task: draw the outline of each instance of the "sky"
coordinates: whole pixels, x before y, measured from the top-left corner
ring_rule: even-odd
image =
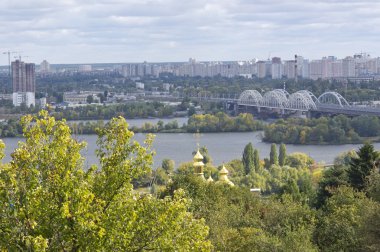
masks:
[[[366,52],[375,57],[380,56],[380,0],[204,0],[24,0],[20,1],[0,0],[0,52],[17,51],[11,58],[21,54],[23,61],[39,63],[45,59],[51,64],[74,63],[92,63],[159,62],[186,61],[191,57],[201,61],[243,60],[260,59],[277,56],[287,59],[293,58],[295,53],[311,60],[333,55],[341,58],[361,52]],[[8,58],[7,54],[0,54],[0,65],[7,65]]]

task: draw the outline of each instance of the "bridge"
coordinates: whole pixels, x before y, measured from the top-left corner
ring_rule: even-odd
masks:
[[[350,105],[344,97],[338,93],[329,91],[322,94],[317,98],[312,92],[305,90],[298,91],[294,93],[290,94],[286,91],[282,89],[275,89],[262,95],[256,90],[247,90],[242,93],[236,101],[238,106],[244,106],[260,108],[264,108],[277,109],[283,112],[286,111],[314,112],[315,113],[332,114],[361,115],[369,115],[380,116],[380,108],[365,106],[366,107]]]
[[[351,116],[366,115],[380,116],[380,108],[377,108],[369,106],[360,106],[350,105],[344,97],[338,93],[330,91],[324,93],[317,97],[311,92],[307,90],[303,90],[290,94],[286,90],[280,89],[276,89],[262,94],[256,90],[247,90],[238,95],[224,95],[214,96],[207,92],[201,92],[196,95],[190,95],[189,98],[198,100],[215,101],[221,101],[233,105],[237,109],[243,110],[253,108],[259,113],[265,110],[274,111],[283,114],[291,112],[298,112],[302,114],[328,114],[332,115],[337,114],[343,114]]]

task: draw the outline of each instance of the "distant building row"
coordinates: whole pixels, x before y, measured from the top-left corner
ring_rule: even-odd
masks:
[[[125,77],[145,76],[150,75],[158,76],[161,73],[171,73],[178,76],[196,76],[209,77],[219,75],[226,77],[231,77],[240,75],[248,77],[255,76],[258,78],[266,78],[279,79],[283,78],[292,79],[298,77],[315,80],[320,79],[367,77],[380,76],[380,58],[372,58],[368,55],[362,53],[347,57],[343,59],[338,59],[333,56],[325,57],[318,60],[309,60],[299,56],[292,60],[282,60],[278,57],[274,57],[270,60],[261,61],[255,60],[250,61],[228,62],[198,62],[192,58],[186,63],[158,63],[124,64],[119,71]]]
[[[158,76],[163,73],[169,73],[178,76],[195,76],[210,77],[220,75],[224,77],[242,76],[249,77],[280,79],[293,79],[298,77],[308,79],[326,79],[375,78],[380,79],[380,58],[372,58],[367,54],[362,53],[340,59],[333,56],[326,57],[316,60],[308,60],[301,56],[298,56],[291,60],[283,60],[277,56],[267,60],[236,61],[210,62],[199,62],[194,59],[190,58],[188,62],[174,63],[134,63],[124,64],[105,68],[103,64],[100,68],[90,64],[82,65],[66,65],[61,69],[56,66],[55,71],[77,72],[84,73],[118,72],[123,76],[129,78],[133,77],[154,76]],[[39,66],[39,72],[43,74],[51,72],[50,65],[45,59]]]

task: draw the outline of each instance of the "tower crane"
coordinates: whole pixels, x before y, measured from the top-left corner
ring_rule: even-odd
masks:
[[[10,63],[11,54],[15,54],[20,52],[13,51],[9,51],[9,50],[7,51],[2,53],[2,54],[6,54],[8,55],[8,59],[9,73],[9,77],[11,77],[11,61]]]

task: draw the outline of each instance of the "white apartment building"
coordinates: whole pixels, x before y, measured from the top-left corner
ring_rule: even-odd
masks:
[[[260,78],[265,78],[266,76],[267,71],[266,70],[266,62],[264,61],[260,61],[256,63],[257,67],[257,77]]]
[[[281,79],[283,76],[283,67],[282,63],[272,63],[272,79]]]
[[[40,65],[40,72],[43,73],[49,73],[50,71],[50,65],[48,61],[44,60],[43,60]]]
[[[337,78],[342,77],[343,73],[343,69],[342,60],[336,60],[338,61],[331,62],[331,76],[329,77],[333,78]]]
[[[310,66],[310,79],[315,80],[322,78],[322,61],[320,60],[312,60],[310,63],[309,68]]]
[[[284,62],[284,74],[286,78],[290,79],[294,79],[296,74],[295,70],[296,62],[295,60],[289,60]]]
[[[344,58],[342,61],[342,77],[348,78],[349,77],[355,77],[355,62],[354,58],[349,56],[349,57]]]
[[[303,59],[302,71],[301,74],[302,78],[308,79],[309,77],[310,79],[310,71],[309,60],[307,60]]]

